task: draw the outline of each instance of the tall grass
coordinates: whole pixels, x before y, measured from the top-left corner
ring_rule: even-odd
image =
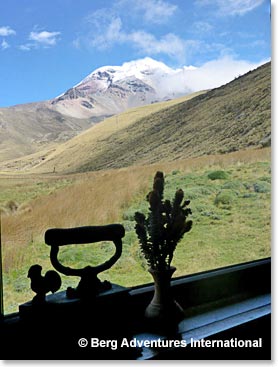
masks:
[[[218,167],[222,168],[228,165],[266,160],[270,160],[270,149],[266,149],[239,151],[224,155],[216,155],[180,160],[173,162],[126,168],[116,170],[102,171],[76,175],[75,181],[68,180],[69,186],[52,191],[47,195],[41,196],[28,203],[30,210],[16,212],[12,215],[3,215],[2,232],[4,252],[5,269],[14,268],[15,261],[19,267],[24,258],[24,248],[34,241],[42,243],[44,232],[51,227],[69,227],[87,225],[99,225],[121,221],[123,213],[130,203],[145,194],[148,190],[153,174],[157,170],[161,170],[167,173],[177,170],[181,170],[186,173],[207,167]]]
[[[257,209],[253,205],[252,197],[255,193],[242,190],[246,196],[239,216],[228,209],[227,204],[216,206],[214,201],[219,187],[233,193],[236,187],[243,184],[239,180],[248,175],[251,183],[253,175],[261,190],[266,188],[256,179],[262,174],[253,163],[270,161],[270,149],[249,150],[222,155],[216,155],[165,163],[72,175],[67,177],[67,183],[64,187],[54,186],[53,190],[24,203],[31,209],[27,211],[17,211],[2,216],[2,237],[5,280],[5,300],[8,310],[15,310],[17,304],[31,297],[31,292],[25,292],[28,288],[27,271],[30,265],[39,262],[45,270],[50,267],[49,256],[49,249],[44,243],[44,234],[47,229],[53,227],[70,227],[90,225],[100,225],[119,222],[126,226],[123,255],[113,268],[105,274],[105,278],[128,286],[149,281],[148,273],[142,268],[144,261],[141,257],[132,221],[134,211],[141,209],[146,195],[150,189],[154,173],[159,169],[171,178],[170,191],[179,187],[184,188],[180,177],[188,177],[189,183],[193,180],[185,192],[192,200],[195,215],[193,232],[186,239],[193,244],[186,257],[190,264],[190,271],[199,271],[202,267],[201,260],[208,265],[221,266],[221,262],[237,260],[239,252],[238,245],[245,233],[248,249],[243,259],[253,258],[257,256],[267,256],[269,252],[262,243],[261,249],[252,245],[253,237],[260,239],[261,234],[257,224],[259,219]],[[221,169],[233,172],[233,182],[223,182],[220,187],[218,180],[210,180],[205,173]],[[98,261],[107,260],[109,250],[105,244],[90,250],[87,259]],[[176,263],[180,275],[185,272],[184,256],[182,246],[177,249]],[[228,228],[236,234],[230,255],[224,248],[231,245],[226,236]],[[79,256],[74,250],[67,249],[68,253],[61,253],[62,258],[68,259],[67,255],[75,262]],[[258,201],[267,217],[271,202]],[[217,231],[209,231],[217,225]],[[249,223],[254,220],[254,229]],[[63,285],[67,284],[69,279],[65,279]],[[218,221],[221,216],[225,221]],[[196,235],[195,227],[200,232]],[[42,182],[41,175],[37,181]],[[194,181],[199,182],[196,187]],[[32,188],[36,186],[32,181]],[[8,199],[12,199],[11,192]],[[266,229],[270,226],[265,223]],[[24,180],[27,191],[28,186]],[[60,180],[58,176],[54,180]]]

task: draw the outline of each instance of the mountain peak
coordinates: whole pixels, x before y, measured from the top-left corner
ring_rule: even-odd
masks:
[[[199,90],[213,88],[229,81],[239,73],[244,73],[252,69],[249,64],[239,64],[230,59],[220,60],[216,62],[208,62],[201,67],[185,66],[181,68],[172,68],[159,61],[157,61],[149,57],[132,61],[126,62],[119,66],[103,66],[95,70],[76,85],[55,99],[51,102],[55,110],[66,115],[81,118],[91,118],[91,120],[97,122],[109,116],[122,112],[127,109],[165,100],[177,98]],[[220,62],[224,62],[226,68],[219,68]],[[229,67],[227,72],[227,64]]]
[[[124,78],[133,76],[140,79],[143,75],[147,75],[152,74],[156,72],[172,73],[174,70],[167,66],[163,63],[155,60],[149,57],[146,58],[125,62],[120,66],[103,66],[95,70],[81,81],[77,86],[83,83],[87,83],[90,79],[95,78],[96,75],[100,76],[111,77],[115,81],[119,80]]]
[[[52,103],[59,112],[76,117],[92,117],[94,121],[98,121],[103,118],[123,111],[129,108],[140,106],[178,97],[191,92],[184,83],[180,83],[180,76],[184,76],[182,69],[172,69],[161,62],[148,57],[142,59],[126,62],[119,66],[104,66],[96,69],[79,83],[55,99]],[[172,82],[172,78],[176,76],[175,84]]]
[[[168,72],[172,71],[172,69],[164,64],[164,63],[153,59],[149,57],[145,57],[145,58],[132,61],[126,62],[122,65],[123,69],[127,70],[131,70],[138,69],[142,71],[144,70],[153,69],[160,69],[166,71],[164,72]]]

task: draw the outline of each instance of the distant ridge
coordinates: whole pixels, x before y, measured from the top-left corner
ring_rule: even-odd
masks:
[[[108,126],[105,120],[97,127],[93,127],[79,136],[61,146],[33,168],[34,172],[50,172],[54,165],[59,172],[80,172],[104,169],[125,167],[138,164],[147,164],[162,161],[170,161],[182,158],[229,152],[244,149],[256,148],[270,145],[271,125],[271,64],[270,62],[220,87],[196,96],[186,101],[178,100],[176,104],[163,108],[142,118],[135,118],[130,122],[122,125],[123,118],[128,118],[128,110],[125,114],[115,117],[108,135],[104,134],[102,129]],[[97,131],[102,131],[98,136]]]
[[[172,69],[164,64],[150,58],[146,58],[125,63],[121,66],[104,66],[95,70],[75,86],[59,96],[48,101],[24,104],[0,109],[0,161],[17,158],[34,153],[42,149],[52,147],[73,137],[97,123],[109,117],[122,112],[130,108],[149,104],[169,99],[173,99],[191,92],[190,88],[186,87],[186,83],[180,83],[180,79],[183,69]]]
[[[208,89],[230,80],[233,76],[248,70],[256,65],[247,63],[232,67],[230,72],[220,77],[216,73],[213,78],[210,72],[191,66],[186,66],[175,69],[160,62],[147,57],[146,58],[127,62],[120,66],[104,66],[95,70],[77,84],[59,96],[47,101],[18,105],[6,108],[0,108],[0,162],[21,157],[38,152],[45,149],[55,148],[59,143],[67,141],[93,125],[105,119],[134,107],[143,106],[184,96],[202,89]],[[206,80],[205,87],[200,87],[199,79]]]
[[[160,161],[169,161],[189,157],[220,153],[226,153],[243,149],[254,148],[271,145],[271,64],[270,62],[248,73],[221,87],[207,92],[189,100],[168,108],[138,121],[119,134],[115,133],[111,140],[114,144],[102,151],[102,155],[97,155],[89,162],[80,166],[78,170],[83,171],[107,168],[117,168],[137,164],[153,163]]]
[[[106,144],[110,144],[110,140],[114,133],[125,130],[127,126],[134,124],[143,117],[147,116],[160,110],[176,104],[205,92],[201,91],[181,98],[168,101],[130,109],[123,113],[109,118],[78,135],[64,143],[45,147],[37,152],[15,159],[7,160],[0,163],[0,170],[13,172],[16,171],[28,171],[33,169],[45,172],[45,169],[50,170],[58,169],[64,171],[71,167],[72,171],[82,163],[88,161],[90,157],[102,152],[102,150],[106,148]],[[78,155],[75,150],[78,146]],[[53,166],[54,161],[57,167]]]

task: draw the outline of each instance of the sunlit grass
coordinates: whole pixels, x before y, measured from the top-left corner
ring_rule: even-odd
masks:
[[[153,165],[70,176],[59,185],[59,176],[49,183],[49,176],[44,182],[42,177],[33,176],[32,182],[23,181],[30,196],[28,200],[21,202],[32,209],[28,211],[18,211],[2,215],[2,240],[3,248],[5,313],[16,311],[19,304],[33,298],[32,293],[29,289],[28,268],[35,263],[41,264],[44,272],[51,268],[49,257],[49,248],[44,242],[44,231],[52,227],[70,227],[88,225],[99,225],[118,222],[123,224],[126,230],[123,246],[123,255],[113,268],[102,274],[101,278],[127,287],[152,281],[145,261],[140,252],[134,228],[133,216],[135,211],[148,211],[148,205],[145,198],[151,187],[153,176],[158,169],[166,173],[165,198],[173,198],[176,188],[182,188],[191,202],[193,228],[178,245],[174,256],[173,265],[177,267],[175,276],[192,273],[269,256],[270,252],[270,174],[270,149],[236,152],[227,155],[211,156]],[[113,252],[113,244],[98,243],[89,245],[69,246],[61,250],[59,257],[65,265],[75,267],[98,264],[108,259]],[[231,201],[216,204],[215,200],[220,191],[233,196]],[[74,286],[79,282],[75,277],[63,277],[63,290],[69,285]],[[225,178],[212,180],[208,174],[221,170],[226,173]],[[32,200],[33,191],[39,186],[47,189]],[[10,190],[5,198],[12,200],[19,194],[15,185],[14,196]],[[43,182],[37,186],[36,181]],[[48,193],[49,184],[52,188]]]

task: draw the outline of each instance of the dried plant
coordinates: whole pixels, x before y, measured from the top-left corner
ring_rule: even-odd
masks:
[[[136,212],[134,217],[136,222],[135,230],[139,240],[141,249],[146,259],[149,266],[153,269],[160,270],[170,268],[170,266],[176,246],[186,232],[190,231],[192,227],[192,221],[187,219],[188,215],[192,214],[191,210],[188,206],[190,202],[189,200],[184,200],[184,193],[182,189],[177,190],[173,201],[167,200],[163,200],[164,186],[164,176],[162,172],[157,172],[154,178],[153,189],[147,196],[147,200],[150,205],[147,219],[143,213]]]

